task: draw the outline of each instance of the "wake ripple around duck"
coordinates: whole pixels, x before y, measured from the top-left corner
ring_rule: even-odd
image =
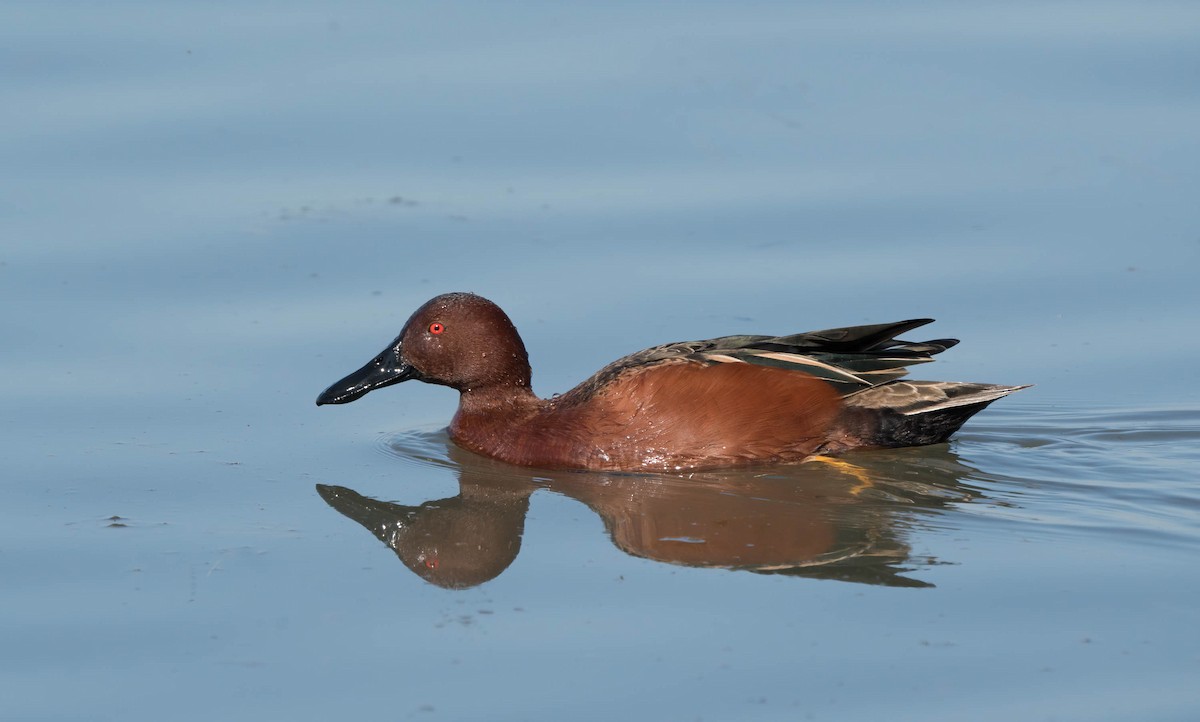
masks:
[[[458,466],[449,456],[449,438],[445,427],[430,427],[416,429],[382,433],[375,439],[375,449],[386,456],[397,459],[406,464],[427,468],[452,469]]]
[[[1152,408],[1087,408],[1048,404],[1012,405],[982,413],[955,442],[980,472],[973,479],[1011,503],[997,512],[1004,521],[1020,525],[1026,531],[1067,537],[1114,537],[1172,547],[1200,547],[1200,534],[1196,523],[1200,510],[1200,409],[1185,406]]]
[[[822,463],[677,475],[632,475],[664,490],[680,485],[711,485],[729,489],[731,479],[770,477],[784,482],[811,485],[860,484],[859,499],[920,507],[933,498],[953,504],[978,521],[1008,531],[1054,536],[1119,535],[1129,540],[1176,547],[1183,545],[1200,547],[1200,533],[1195,522],[1200,512],[1200,411],[1195,407],[1107,408],[1025,402],[994,407],[976,417],[948,444],[912,449],[859,452],[844,456],[870,484]],[[614,475],[583,472],[546,472],[515,467],[454,449],[445,429],[432,427],[383,434],[375,441],[378,451],[407,465],[427,469],[460,471],[467,465],[474,477],[548,484],[565,474],[593,476],[596,483],[608,483]]]

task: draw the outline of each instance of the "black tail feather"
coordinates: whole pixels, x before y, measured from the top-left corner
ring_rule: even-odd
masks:
[[[830,450],[842,444],[847,448],[862,446],[890,448],[943,443],[970,418],[996,400],[1025,387],[952,382],[900,381],[875,387],[849,397],[840,417]]]

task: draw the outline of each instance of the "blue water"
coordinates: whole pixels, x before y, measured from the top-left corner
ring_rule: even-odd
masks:
[[[0,718],[18,720],[319,720],[360,716],[460,720],[1193,720],[1200,714],[1200,477],[1200,296],[1195,279],[1200,262],[1200,7],[1191,2],[544,5],[340,3],[10,3],[0,6],[0,385],[4,470],[0,488]],[[523,332],[540,394],[564,391],[615,357],[662,342],[738,333],[777,333],[932,316],[931,336],[964,340],[916,377],[1036,386],[994,404],[946,446],[851,455],[852,469],[813,465],[681,478],[549,473],[507,468],[457,451],[441,432],[455,408],[453,391],[410,382],[344,407],[314,407],[317,393],[382,349],[420,302],[449,290],[474,290],[500,303]],[[431,569],[428,539],[443,544]]]

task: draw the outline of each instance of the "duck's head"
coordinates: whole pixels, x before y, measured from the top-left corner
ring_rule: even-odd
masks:
[[[530,387],[530,369],[526,349],[510,319],[498,306],[486,299],[470,293],[450,293],[435,297],[414,312],[395,341],[361,368],[330,386],[317,399],[317,405],[348,403],[373,390],[412,379],[449,386],[464,392],[499,386]]]

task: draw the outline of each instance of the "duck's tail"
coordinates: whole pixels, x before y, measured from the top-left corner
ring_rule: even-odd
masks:
[[[857,392],[844,398],[845,405],[830,439],[829,452],[858,447],[906,447],[944,442],[972,416],[994,401],[1027,386],[1007,386],[976,383],[917,381],[894,381]]]

